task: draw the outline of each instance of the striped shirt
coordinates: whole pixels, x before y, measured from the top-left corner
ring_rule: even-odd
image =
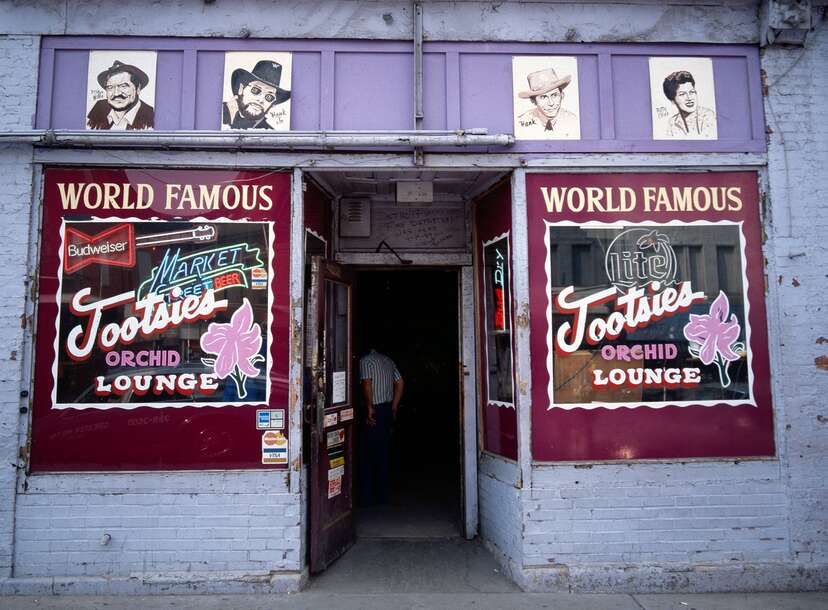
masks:
[[[389,357],[379,353],[375,350],[372,350],[360,360],[360,380],[372,379],[373,404],[377,404],[391,402],[393,398],[393,383],[397,380],[402,378],[395,364]]]

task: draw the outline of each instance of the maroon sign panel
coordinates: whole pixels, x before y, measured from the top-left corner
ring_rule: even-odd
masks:
[[[774,454],[767,332],[756,173],[624,174],[529,174],[527,178],[531,326],[533,458],[538,461],[640,459],[698,457],[769,456]]]
[[[289,173],[179,170],[47,169],[45,174],[32,438],[32,469],[38,471],[265,468],[287,468],[288,330],[290,179]]]
[[[511,273],[511,193],[508,183],[504,183],[479,200],[475,208],[479,293],[478,297],[481,375],[479,383],[483,413],[483,442],[485,450],[512,459],[517,460],[517,426],[513,364],[513,319]]]

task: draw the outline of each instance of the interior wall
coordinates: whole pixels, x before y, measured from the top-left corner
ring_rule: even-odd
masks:
[[[358,275],[356,293],[355,353],[361,356],[370,348],[371,337],[377,337],[378,349],[394,360],[405,382],[405,390],[395,427],[395,446],[392,450],[394,464],[399,475],[417,478],[427,473],[434,483],[439,480],[459,481],[460,431],[459,425],[457,273],[455,269],[361,271]]]

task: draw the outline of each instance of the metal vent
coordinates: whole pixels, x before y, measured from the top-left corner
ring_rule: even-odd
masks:
[[[371,218],[370,201],[365,199],[343,199],[340,203],[340,227],[339,232],[341,237],[370,237],[371,233]]]

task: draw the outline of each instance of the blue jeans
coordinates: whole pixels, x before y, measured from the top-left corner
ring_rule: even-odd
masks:
[[[363,505],[384,504],[389,501],[390,489],[390,451],[393,420],[391,402],[374,404],[374,418],[377,425],[369,426],[363,420],[360,459],[360,477],[361,499]]]

